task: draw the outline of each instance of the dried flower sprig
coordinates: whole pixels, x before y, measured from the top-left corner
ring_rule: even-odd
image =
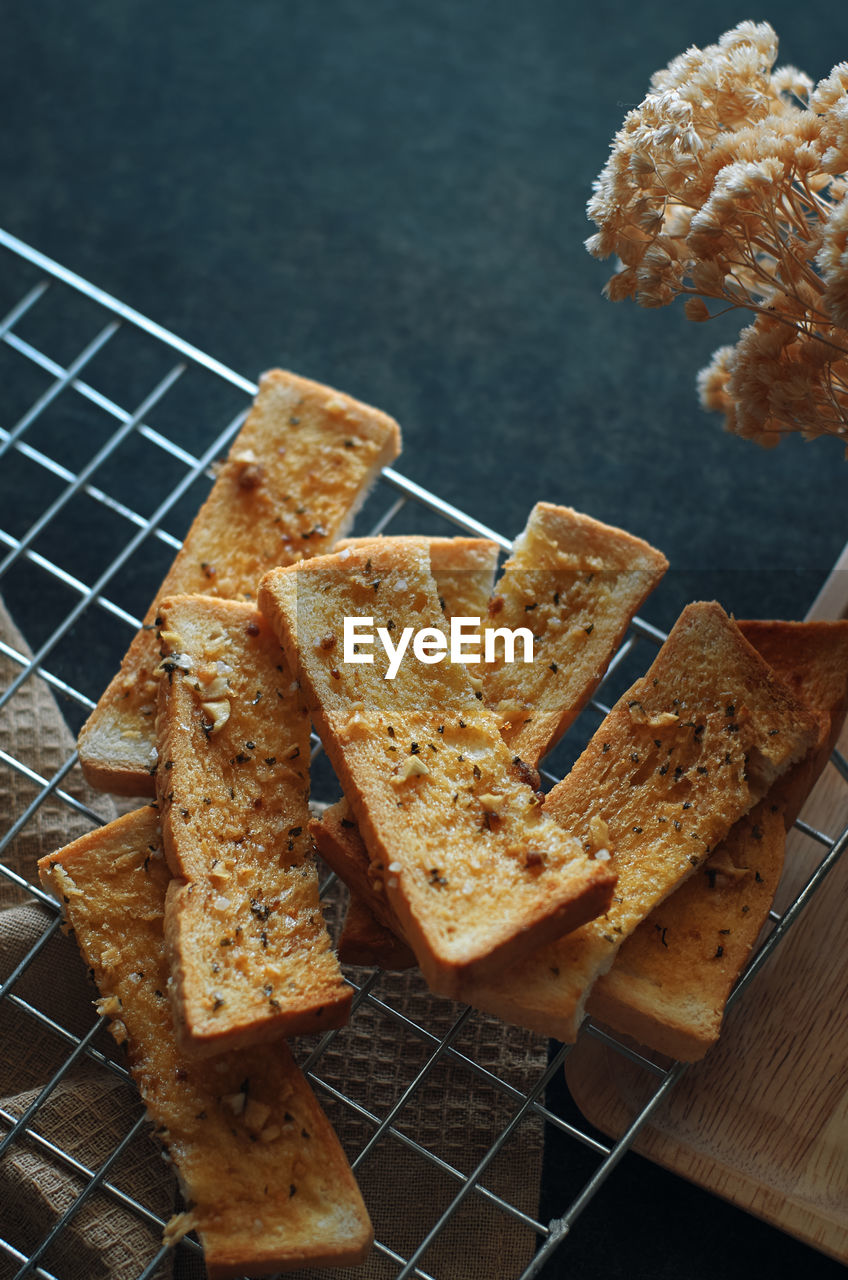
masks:
[[[755,315],[735,346],[720,348],[697,379],[702,405],[724,413],[728,429],[770,447],[788,431],[801,431],[807,439],[830,433],[848,439],[848,63],[840,63],[815,88],[809,77],[792,67],[774,68],[778,39],[768,23],[743,22],[703,50],[692,47],[651,78],[650,93],[627,116],[615,137],[608,162],[595,183],[587,212],[599,229],[585,244],[595,257],[617,256],[620,264],[603,291],[612,301],[632,297],[645,307],[663,306],[682,295],[689,319],[703,322],[719,309],[746,308]]]

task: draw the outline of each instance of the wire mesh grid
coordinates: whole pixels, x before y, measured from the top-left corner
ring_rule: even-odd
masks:
[[[64,1278],[49,1267],[62,1234],[90,1230],[90,1205],[109,1202],[152,1230],[149,1254],[137,1276],[156,1276],[166,1261],[196,1260],[200,1248],[189,1235],[175,1247],[158,1243],[169,1214],[156,1199],[128,1189],[121,1172],[124,1153],[150,1129],[139,1104],[134,1120],[89,1164],[41,1122],[56,1094],[84,1061],[124,1085],[128,1070],[95,1016],[87,1027],[68,1022],[45,996],[52,983],[45,961],[60,934],[60,917],[54,901],[9,864],[8,851],[37,826],[48,802],[89,827],[104,821],[102,810],[72,784],[76,762],[71,740],[114,671],[210,482],[210,468],[238,431],[256,386],[2,231],[0,358],[5,423],[0,429],[0,591],[27,644],[1,639],[0,656],[11,676],[0,694],[0,716],[39,681],[55,697],[70,730],[62,760],[48,777],[15,750],[0,750],[0,768],[14,778],[20,797],[0,841],[0,885],[9,900],[40,907],[40,931],[0,984],[0,1004],[55,1046],[55,1068],[47,1081],[0,1108],[0,1161],[22,1150],[45,1158],[69,1178],[73,1191],[28,1241],[14,1243],[16,1223],[0,1221],[0,1274]],[[411,1162],[421,1186],[439,1186],[414,1242],[399,1248],[389,1218],[376,1222],[376,1251],[388,1276],[442,1279],[453,1274],[438,1241],[480,1226],[490,1240],[526,1236],[527,1246],[514,1274],[524,1280],[539,1274],[686,1067],[656,1065],[588,1022],[580,1034],[597,1036],[656,1076],[653,1095],[624,1135],[614,1143],[550,1110],[545,1087],[560,1072],[568,1049],[502,1027],[493,1034],[473,1011],[440,1001],[434,1018],[432,1002],[391,976],[356,969],[348,975],[356,990],[351,1025],[369,1039],[378,1023],[400,1049],[390,1087],[376,1110],[357,1080],[339,1068],[352,1057],[343,1031],[304,1043],[299,1062],[342,1136],[352,1165],[380,1202],[397,1207],[387,1153]],[[509,545],[506,539],[388,467],[360,517],[356,531],[461,529]],[[538,1149],[549,1126],[583,1153],[573,1197],[553,1221],[539,1221],[535,1192],[517,1195],[502,1166],[514,1169],[524,1148]],[[644,670],[663,635],[637,618],[567,749],[575,753],[606,712],[617,684]],[[800,824],[801,830],[823,852],[807,886],[774,925],[733,994],[738,998],[846,847],[848,827],[835,838]],[[440,1143],[451,1124],[484,1140],[466,1165]],[[429,1090],[438,1101],[439,1125],[425,1107],[414,1109]],[[477,1094],[486,1104],[469,1119]],[[835,764],[848,782],[844,760]]]

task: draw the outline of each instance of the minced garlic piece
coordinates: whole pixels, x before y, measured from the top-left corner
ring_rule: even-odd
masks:
[[[634,700],[628,704],[628,709],[631,719],[634,723],[647,726],[653,729],[662,729],[679,723],[679,716],[672,712],[662,712],[649,716],[639,700]]]
[[[208,734],[215,734],[226,724],[230,716],[230,703],[228,699],[221,699],[213,701],[204,701],[201,706],[211,722]]]
[[[107,997],[103,997],[95,1001],[95,1006],[100,1017],[113,1017],[121,1011],[121,1001],[117,996],[113,995]]]
[[[342,737],[346,740],[350,740],[356,737],[368,737],[371,731],[364,717],[365,709],[363,703],[356,703],[351,708],[351,713],[341,731]]]
[[[656,715],[651,718],[648,723],[651,728],[661,728],[670,726],[679,723],[679,717],[676,713],[668,712],[664,712]]]
[[[201,694],[204,700],[214,700],[224,697],[229,689],[229,683],[226,677],[222,675],[215,675],[205,679],[200,677],[191,682],[192,687]]]
[[[258,1133],[262,1130],[271,1113],[271,1108],[266,1104],[251,1098],[247,1102],[243,1113],[244,1123],[250,1131]]]
[[[426,764],[417,756],[410,756],[404,762],[397,775],[391,778],[392,785],[399,785],[411,778],[417,776],[430,776],[430,771]]]
[[[110,1032],[117,1043],[122,1044],[128,1039],[128,1033],[126,1027],[123,1021],[119,1019],[114,1019],[111,1023],[109,1027]]]
[[[160,638],[170,649],[179,651],[183,649],[183,642],[181,637],[177,632],[168,630],[161,630],[159,633]]]
[[[608,846],[610,839],[608,824],[598,814],[592,816],[589,825],[589,834],[593,844],[597,847],[604,847]]]
[[[222,661],[221,656],[230,646],[230,638],[224,631],[213,633],[207,638],[206,647],[206,651],[211,661]]]
[[[731,882],[740,880],[751,873],[748,867],[737,867],[724,851],[722,857],[714,856],[708,863],[705,869],[710,876],[716,877],[716,881],[720,886],[723,879]]]

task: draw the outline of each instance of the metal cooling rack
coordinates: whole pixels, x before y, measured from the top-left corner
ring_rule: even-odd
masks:
[[[0,428],[0,486],[6,477],[0,544],[0,590],[33,650],[32,655],[0,646],[19,673],[0,695],[0,712],[34,675],[47,683],[75,732],[114,670],[173,554],[208,479],[209,465],[224,452],[240,426],[255,385],[0,229],[4,281],[19,280],[20,288],[0,323],[0,382],[4,387],[3,414],[13,411],[15,421]],[[518,1280],[536,1278],[686,1068],[659,1068],[588,1022],[581,1033],[596,1036],[655,1075],[655,1092],[621,1139],[613,1144],[554,1113],[545,1103],[545,1088],[561,1069],[568,1047],[556,1047],[530,1087],[519,1089],[457,1048],[471,1011],[463,1010],[446,1033],[437,1034],[392,1005],[374,973],[356,988],[353,1018],[368,1006],[392,1020],[397,1033],[423,1054],[422,1064],[394,1106],[383,1116],[372,1115],[334,1082],[328,1052],[336,1033],[325,1035],[301,1064],[321,1099],[356,1117],[370,1135],[349,1157],[357,1169],[378,1144],[395,1140],[435,1167],[455,1187],[434,1224],[407,1257],[379,1238],[375,1246],[398,1279],[447,1280],[447,1271],[429,1272],[426,1252],[457,1215],[478,1205],[497,1212],[502,1232],[526,1231],[539,1247]],[[0,1111],[6,1133],[0,1144],[0,1158],[16,1144],[46,1155],[78,1179],[83,1188],[28,1256],[8,1242],[0,1220],[0,1254],[18,1280],[28,1275],[63,1280],[41,1265],[46,1252],[95,1193],[107,1196],[146,1223],[163,1229],[166,1221],[120,1187],[119,1158],[146,1123],[142,1113],[98,1169],[89,1168],[39,1131],[39,1111],[53,1090],[83,1056],[125,1080],[126,1068],[95,1045],[100,1019],[82,1036],[60,1024],[14,990],[60,925],[54,900],[1,864],[4,853],[50,796],[96,825],[102,819],[62,787],[77,760],[72,752],[51,778],[38,776],[24,761],[0,752],[0,767],[17,772],[36,792],[0,839],[0,875],[51,913],[43,935],[0,987],[0,996],[68,1048],[64,1065],[21,1116]],[[450,1166],[403,1124],[405,1106],[433,1075],[443,1058],[467,1071],[469,1089],[478,1081],[502,1094],[509,1111],[484,1158],[469,1172]],[[561,1215],[546,1223],[489,1188],[486,1175],[498,1157],[529,1122],[557,1130],[595,1165]],[[406,532],[416,513],[509,546],[508,540],[388,467],[365,511],[370,532],[389,529],[403,510]],[[848,826],[835,840],[800,823],[801,831],[824,852],[804,891],[782,915],[772,914],[773,927],[732,996],[737,1000],[848,844]],[[637,619],[612,665],[583,740],[608,709],[600,699],[630,665],[640,674],[663,635]],[[138,510],[133,488],[116,479],[145,464],[167,480],[152,510]],[[86,538],[96,541],[102,563],[91,582],[74,569],[73,548]],[[199,452],[182,430],[188,406],[204,427],[204,448]],[[155,1249],[138,1278],[152,1278],[169,1251]],[[190,1237],[177,1246],[178,1251],[200,1251]],[[123,597],[123,579],[135,582],[130,600]],[[846,764],[837,755],[835,765],[848,783]],[[149,581],[137,567],[152,562]],[[120,455],[120,473],[109,466]]]

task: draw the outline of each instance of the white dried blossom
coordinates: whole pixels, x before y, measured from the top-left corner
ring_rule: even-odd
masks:
[[[845,244],[846,236],[846,227],[835,228],[836,234],[829,236],[830,222],[824,233],[822,247],[818,255],[826,285],[822,301],[834,322],[848,331],[848,249]],[[844,199],[840,209],[846,209],[846,215],[842,220],[843,224],[848,223],[848,211]]]
[[[803,102],[807,101],[813,89],[813,80],[806,74],[793,66],[788,65],[775,69],[772,75],[772,81],[777,91],[783,95],[789,95]]]
[[[754,322],[743,330],[736,347],[722,347],[697,380],[702,404],[723,413],[728,428],[769,447],[788,431],[848,436],[848,62],[840,63],[816,86],[804,72],[790,66],[775,69],[778,37],[768,23],[742,22],[706,49],[690,48],[651,77],[650,88],[639,107],[627,113],[586,208],[598,231],[586,241],[587,250],[598,258],[618,257],[618,268],[603,290],[612,301],[633,297],[642,307],[664,306],[682,295],[687,316],[699,323],[729,304],[754,312]]]

